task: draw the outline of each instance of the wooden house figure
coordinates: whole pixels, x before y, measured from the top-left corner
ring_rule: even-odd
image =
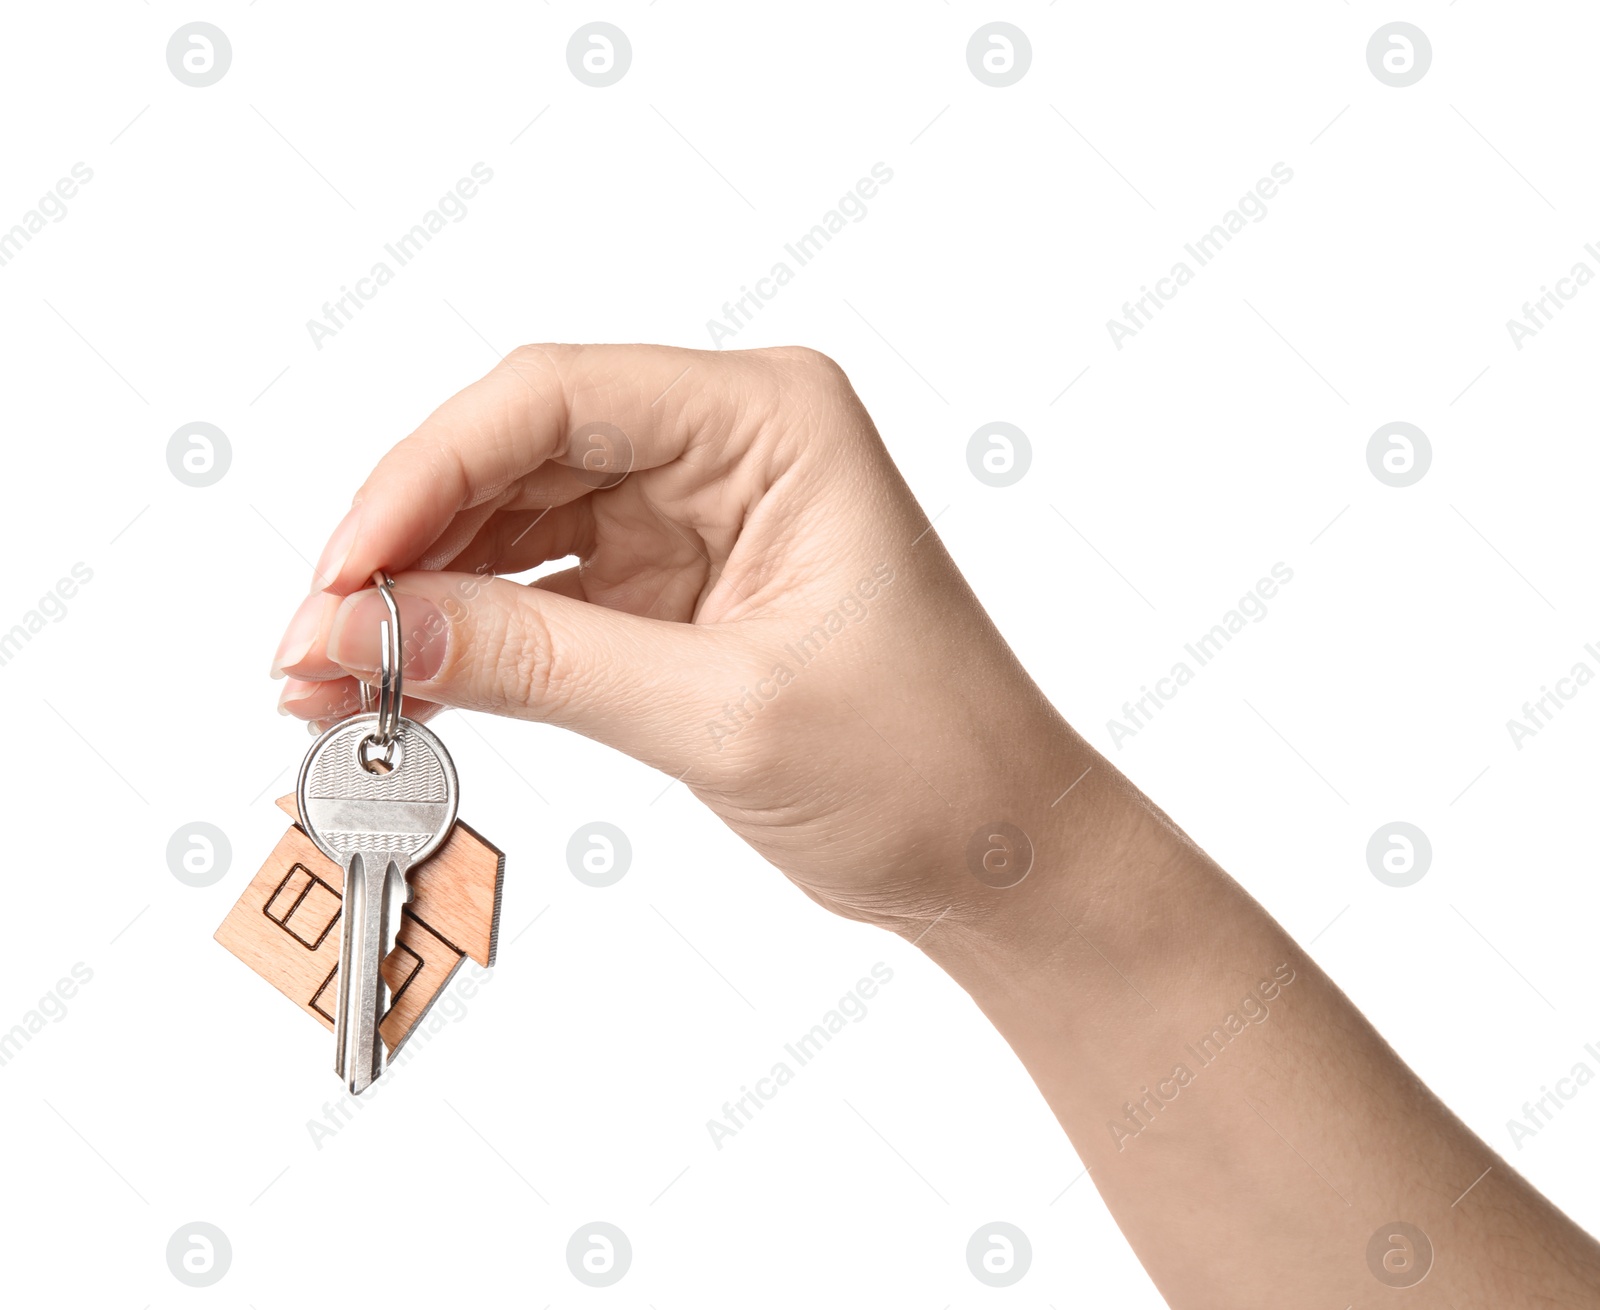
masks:
[[[334,1028],[344,870],[320,851],[300,825],[293,793],[276,802],[294,821],[213,936],[217,941],[330,1031]],[[413,896],[403,911],[394,949],[382,965],[391,1004],[378,1030],[392,1059],[467,958],[488,968],[495,960],[505,856],[459,819],[438,852],[408,874]]]

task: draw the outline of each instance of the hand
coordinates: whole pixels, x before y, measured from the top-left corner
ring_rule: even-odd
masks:
[[[804,350],[712,354],[641,347],[526,347],[444,406],[380,462],[332,539],[277,657],[288,712],[319,722],[354,708],[356,681],[375,680],[382,602],[367,582],[378,567],[396,573],[407,686],[425,705],[453,705],[564,724],[684,779],[725,821],[823,906],[903,932],[965,987],[1027,1066],[1170,1305],[1353,1304],[1372,1293],[1371,1248],[1398,1219],[1441,1237],[1428,1304],[1594,1304],[1600,1248],[1444,1109],[1282,928],[1058,718],[999,637],[939,544],[839,369]],[[581,564],[527,587],[499,578],[572,554]],[[1242,1233],[1262,1235],[1246,1261],[1218,1259]],[[1023,847],[994,836],[1006,822],[1028,834]]]
[[[1041,792],[1041,759],[1069,783],[1093,757],[1030,682],[948,558],[839,367],[804,349],[717,353],[632,346],[527,346],[450,400],[380,461],[324,550],[313,591],[293,618],[273,666],[290,677],[280,707],[317,724],[355,709],[358,680],[375,682],[382,601],[368,583],[378,567],[392,572],[403,625],[405,690],[423,703],[475,709],[563,725],[623,750],[685,782],[739,834],[822,905],[841,914],[910,932],[938,917],[982,914],[989,889],[969,872],[967,851],[976,827],[1004,819],[1034,831],[1016,798]],[[529,586],[500,579],[570,555],[581,563]]]

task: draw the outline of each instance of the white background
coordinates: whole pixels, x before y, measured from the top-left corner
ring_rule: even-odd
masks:
[[[1504,325],[1600,238],[1593,156],[1595,14],[1589,6],[1352,5],[770,4],[149,5],[6,6],[0,231],[82,160],[95,177],[0,273],[8,565],[0,582],[1,631],[81,561],[94,579],[3,668],[10,835],[0,1031],[81,960],[94,980],[1,1071],[0,1279],[16,1304],[284,1306],[371,1294],[401,1307],[459,1300],[535,1306],[1161,1304],[1101,1205],[1079,1164],[1025,1074],[960,991],[901,942],[813,908],[668,779],[557,730],[447,714],[467,818],[509,853],[501,956],[491,983],[320,1150],[306,1128],[338,1094],[328,1036],[210,939],[284,826],[276,808],[308,739],[274,712],[267,663],[324,539],[378,453],[519,341],[638,340],[709,346],[706,323],[880,160],[895,180],[735,341],[813,344],[843,362],[947,545],[1055,703],[1286,923],[1454,1110],[1585,1226],[1600,1227],[1600,1084],[1517,1150],[1505,1124],[1600,1042],[1595,994],[1594,686],[1519,752],[1504,725],[1600,638],[1592,592],[1593,378],[1600,289],[1587,289],[1519,352]],[[877,960],[895,981],[750,1127],[716,1151],[704,1126]],[[1295,580],[1147,729],[1115,751],[1105,724],[1279,560]],[[304,325],[480,160],[494,180],[339,336],[315,350]],[[1152,323],[1118,352],[1105,325],[1280,160],[1295,179]],[[968,1235],[997,1218],[1031,1235],[1034,1267],[1009,1291],[981,1287],[964,1264]],[[629,1233],[633,1269],[608,1291],[582,1287],[566,1269],[567,1237],[595,1218]],[[621,825],[635,848],[627,877],[595,891],[566,871],[567,837],[593,818]],[[597,18],[629,33],[633,66],[612,88],[582,86],[565,64],[568,35]],[[967,437],[993,419],[1029,433],[1033,467],[1013,488],[984,487],[966,467]],[[1001,18],[1029,33],[1033,66],[1008,89],[982,86],[964,59],[973,29]],[[1434,63],[1416,86],[1392,89],[1368,71],[1367,38],[1393,18],[1427,30]],[[1410,889],[1383,886],[1366,867],[1367,838],[1396,818],[1430,835],[1433,867]],[[182,1287],[167,1270],[168,1237],[198,1219],[229,1235],[233,1267],[211,1290]],[[167,38],[195,18],[227,31],[234,61],[220,83],[195,90],[168,72]],[[165,863],[169,835],[197,819],[229,834],[232,868],[206,890],[179,884]],[[214,487],[182,486],[165,464],[168,436],[197,419],[227,432],[233,463]],[[1368,436],[1399,419],[1429,434],[1434,462],[1419,484],[1395,490],[1367,469]]]

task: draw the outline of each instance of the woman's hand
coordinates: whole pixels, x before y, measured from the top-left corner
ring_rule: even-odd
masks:
[[[281,707],[315,724],[342,716],[357,705],[357,680],[375,681],[382,600],[368,586],[376,568],[391,570],[402,617],[406,690],[421,701],[556,723],[617,747],[683,781],[767,859],[830,910],[908,932],[941,915],[983,914],[990,886],[1031,853],[1010,848],[1003,833],[968,859],[976,829],[1006,822],[1037,832],[1026,796],[1067,786],[1093,758],[1027,678],[950,561],[839,367],[805,349],[717,353],[637,346],[528,346],[445,404],[379,462],[325,548],[311,594],[293,618],[273,667],[289,676]],[[571,555],[581,563],[529,586],[499,579]]]
[[[438,411],[380,462],[333,538],[279,654],[288,711],[318,722],[354,708],[356,682],[375,679],[382,600],[366,586],[376,568],[397,572],[408,688],[423,700],[564,724],[685,780],[733,828],[825,907],[901,931],[965,987],[1027,1065],[1146,1267],[1174,1307],[1368,1304],[1381,1291],[1389,1233],[1433,1233],[1423,1304],[1595,1304],[1600,1249],[1440,1105],[1335,986],[1260,907],[1062,722],[1019,667],[948,559],[838,368],[810,351],[706,353],[635,347],[525,348]],[[582,563],[530,587],[495,578],[572,554]],[[1244,1233],[1250,1259],[1232,1258]]]

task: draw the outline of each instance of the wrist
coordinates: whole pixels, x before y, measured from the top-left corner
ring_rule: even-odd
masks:
[[[973,827],[958,855],[959,872],[941,883],[956,888],[938,916],[896,929],[974,995],[1058,967],[1064,958],[1078,959],[1087,935],[1095,950],[1114,949],[1120,959],[1138,959],[1161,949],[1159,939],[1170,932],[1170,918],[1157,910],[1165,883],[1191,884],[1197,865],[1211,863],[1130,781],[1063,724],[1062,734],[1032,755],[1027,783],[1016,777],[1002,791],[1010,803],[991,792],[986,805],[996,816]],[[981,799],[961,807],[974,815],[986,808]]]
[[[1306,963],[1304,954],[1254,900],[1114,767],[1095,755],[1092,768],[1067,796],[1032,817],[1033,864],[1026,877],[1008,888],[981,888],[935,924],[905,935],[959,984],[1008,1040],[1041,1085],[1073,1082],[1073,1069],[1084,1059],[1134,1075],[1180,1046],[1184,1032],[1203,1031],[1238,1000],[1241,970],[1250,982]]]

